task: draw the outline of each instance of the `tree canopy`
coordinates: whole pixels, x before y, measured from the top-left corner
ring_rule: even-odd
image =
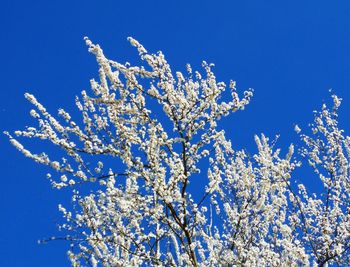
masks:
[[[24,95],[34,107],[29,114],[37,120],[38,126],[7,134],[11,143],[26,156],[53,169],[52,174],[48,174],[54,188],[72,190],[72,207],[59,207],[66,221],[60,227],[65,239],[71,243],[68,253],[72,265],[113,266],[323,266],[329,264],[350,265],[350,181],[349,170],[350,138],[339,128],[337,112],[342,100],[332,94],[332,106],[323,105],[308,130],[302,131],[298,125],[294,127],[304,145],[295,151],[292,143],[284,156],[275,141],[262,134],[254,136],[258,151],[252,154],[245,150],[236,150],[225,136],[225,131],[218,126],[221,118],[242,110],[249,104],[253,91],[238,92],[234,80],[227,84],[217,81],[211,64],[204,62],[202,71],[193,71],[190,65],[186,65],[186,73],[174,72],[161,52],[151,54],[133,38],[128,39],[139,53],[142,65],[124,64],[108,59],[101,48],[86,38],[85,40],[90,52],[95,55],[99,68],[99,81],[91,80],[91,94],[84,91],[75,100],[82,117],[82,121],[76,121],[64,109],[60,109],[56,118],[30,93]],[[25,148],[18,139],[22,137],[37,138],[49,141],[66,153],[63,158]],[[315,173],[313,179],[319,179],[323,187],[321,193],[314,193],[303,185],[294,175],[296,169],[307,168],[307,163]],[[91,184],[96,185],[87,193],[80,189]]]

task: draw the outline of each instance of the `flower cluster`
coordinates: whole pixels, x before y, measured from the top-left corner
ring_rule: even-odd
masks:
[[[85,91],[75,100],[83,122],[75,122],[69,113],[59,108],[57,119],[31,94],[24,94],[34,107],[29,114],[38,121],[38,126],[6,134],[14,146],[26,156],[51,168],[56,175],[48,174],[53,186],[58,189],[73,187],[73,205],[71,211],[59,205],[66,222],[59,229],[68,232],[66,239],[72,244],[68,254],[72,265],[116,266],[293,266],[317,264],[321,266],[330,263],[349,264],[350,224],[350,200],[349,168],[350,138],[344,136],[337,123],[337,112],[341,99],[333,95],[334,106],[331,111],[325,106],[316,114],[311,136],[304,135],[299,127],[295,127],[306,146],[299,152],[310,164],[324,186],[324,194],[314,196],[300,183],[297,191],[291,184],[294,170],[301,165],[294,156],[294,145],[290,146],[287,154],[283,156],[264,135],[256,136],[257,154],[251,155],[243,150],[235,150],[217,125],[221,118],[244,108],[251,100],[252,90],[245,91],[242,98],[237,92],[235,82],[231,81],[228,86],[223,82],[218,82],[212,70],[213,65],[203,62],[203,74],[187,65],[187,73],[173,72],[162,53],[151,54],[133,38],[128,39],[138,52],[143,63],[140,67],[107,59],[100,46],[85,38],[89,51],[95,55],[99,68],[99,81],[91,80],[92,96]],[[60,159],[43,152],[38,154],[26,148],[17,140],[21,137],[43,139],[60,148],[66,154]],[[92,193],[81,193],[76,190],[78,184],[99,182]],[[222,101],[227,86],[232,94],[229,102]]]

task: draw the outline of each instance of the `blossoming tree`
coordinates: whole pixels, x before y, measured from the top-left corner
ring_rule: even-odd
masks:
[[[132,66],[107,59],[100,47],[86,38],[89,51],[95,55],[99,66],[99,81],[91,80],[92,94],[83,91],[80,98],[76,98],[76,104],[83,117],[83,122],[76,122],[61,108],[58,113],[60,118],[55,118],[30,94],[24,95],[35,107],[29,112],[38,122],[38,127],[30,127],[12,134],[6,132],[12,144],[26,156],[53,169],[52,184],[54,188],[72,188],[73,204],[69,209],[59,206],[67,222],[60,226],[71,246],[68,254],[72,265],[113,266],[300,266],[336,264],[350,265],[350,194],[349,169],[350,139],[338,128],[337,112],[341,99],[333,95],[334,105],[331,110],[324,105],[321,111],[316,113],[311,135],[303,134],[297,125],[296,130],[305,144],[298,154],[311,166],[325,188],[321,194],[313,194],[301,184],[295,185],[292,171],[301,166],[291,145],[287,154],[282,156],[265,135],[255,137],[258,152],[254,155],[233,149],[223,130],[219,130],[217,124],[221,118],[243,109],[250,101],[252,90],[245,91],[242,98],[236,91],[235,82],[230,81],[231,101],[223,102],[226,83],[217,81],[210,64],[203,62],[203,73],[194,71],[187,64],[187,73],[173,72],[161,52],[153,55],[134,39],[129,38],[130,43],[136,48],[145,66]],[[18,141],[18,137],[39,138],[49,141],[63,150],[66,155],[61,160],[52,155],[30,151]],[[77,188],[88,187],[91,183],[95,185],[93,193],[80,193]]]

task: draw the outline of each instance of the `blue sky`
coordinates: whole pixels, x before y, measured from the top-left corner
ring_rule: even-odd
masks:
[[[236,148],[253,147],[253,134],[263,132],[272,137],[280,133],[280,146],[286,148],[287,144],[298,140],[293,129],[294,122],[304,126],[312,120],[312,111],[319,108],[324,101],[329,101],[329,89],[344,98],[340,120],[344,129],[349,132],[348,118],[350,114],[350,3],[346,1],[209,1],[205,0],[197,1],[118,1],[114,0],[56,1],[32,1],[2,0],[0,6],[1,54],[0,75],[1,79],[0,130],[12,131],[34,123],[27,113],[31,108],[23,96],[24,92],[32,92],[53,114],[60,106],[74,111],[74,98],[81,90],[89,88],[89,80],[97,75],[97,67],[94,57],[87,52],[83,37],[88,36],[95,42],[101,44],[107,56],[122,62],[135,59],[137,54],[125,39],[129,36],[136,38],[150,51],[163,51],[174,70],[183,70],[187,62],[199,67],[202,59],[216,64],[215,72],[218,79],[227,82],[231,79],[237,80],[238,89],[254,88],[255,94],[251,103],[244,112],[236,113],[222,124]],[[36,240],[57,234],[55,223],[61,219],[57,209],[58,203],[67,202],[67,196],[65,192],[51,190],[49,183],[44,177],[47,170],[25,158],[9,145],[8,141],[4,136],[0,138],[2,175],[0,195],[0,266],[68,266],[66,258],[67,242],[52,242],[46,245],[38,245]],[[45,144],[36,146],[44,150]]]

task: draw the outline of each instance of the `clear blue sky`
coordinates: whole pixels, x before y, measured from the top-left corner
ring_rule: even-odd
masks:
[[[255,96],[247,109],[223,121],[223,126],[233,141],[234,147],[253,147],[253,134],[263,132],[272,137],[281,133],[280,146],[296,141],[297,137],[293,131],[294,122],[303,126],[312,120],[312,111],[320,107],[323,101],[329,101],[329,88],[345,99],[341,111],[342,126],[349,132],[350,98],[350,1],[231,1],[184,0],[170,1],[119,1],[115,0],[55,1],[32,1],[2,0],[0,4],[1,54],[0,75],[1,79],[0,92],[0,131],[20,129],[33,123],[28,114],[30,106],[23,97],[24,92],[31,92],[54,113],[60,106],[74,111],[74,97],[83,89],[88,89],[90,78],[96,77],[97,71],[94,57],[87,52],[83,37],[88,36],[95,42],[101,44],[108,56],[123,62],[135,57],[136,53],[128,44],[125,37],[132,36],[139,40],[150,51],[162,50],[175,69],[183,70],[186,62],[198,66],[203,59],[216,64],[215,73],[219,80],[228,82],[232,77],[242,91],[250,87],[255,88]],[[3,135],[0,139],[1,157],[0,222],[0,266],[67,266],[66,254],[67,242],[52,242],[46,245],[37,245],[36,240],[57,234],[55,224],[61,218],[57,208],[58,203],[67,202],[67,193],[50,190],[49,182],[45,178],[46,169],[25,158],[11,146]]]

